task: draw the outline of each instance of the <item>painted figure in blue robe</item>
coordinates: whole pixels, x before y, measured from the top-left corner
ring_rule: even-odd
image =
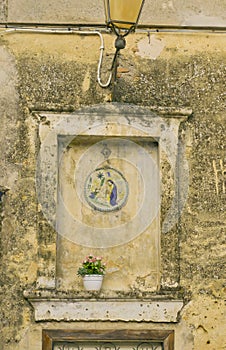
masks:
[[[112,180],[108,179],[110,180],[107,180],[108,188],[108,200],[111,206],[113,206],[117,205],[117,188],[115,184]]]

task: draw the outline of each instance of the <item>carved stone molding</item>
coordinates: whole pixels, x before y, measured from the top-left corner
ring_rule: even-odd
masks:
[[[87,292],[86,298],[74,298],[71,296],[62,295],[61,297],[54,293],[41,291],[36,291],[36,293],[29,292],[25,292],[24,295],[29,301],[34,308],[36,321],[105,321],[123,321],[127,322],[131,321],[144,322],[160,322],[173,323],[177,322],[179,314],[183,306],[183,300],[170,300],[166,298],[162,299],[155,297],[151,299],[145,299],[141,300],[124,298],[116,299],[109,299],[97,298],[96,293]]]
[[[35,310],[35,317],[36,321],[48,321],[52,320],[59,321],[123,321],[127,322],[131,321],[144,322],[177,322],[178,313],[183,308],[183,301],[159,301],[161,302],[146,301],[142,302],[138,301],[126,301],[122,300],[118,301],[80,301],[68,300],[64,301],[60,300],[44,301],[46,300],[33,300],[32,304]]]

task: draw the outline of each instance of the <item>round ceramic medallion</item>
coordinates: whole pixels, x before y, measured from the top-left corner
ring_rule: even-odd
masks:
[[[85,186],[84,191],[86,200],[89,205],[96,210],[103,212],[109,212],[118,210],[122,208],[126,204],[128,196],[129,190],[128,183],[122,173],[115,169],[110,167],[102,167],[94,170],[87,178],[85,182]]]

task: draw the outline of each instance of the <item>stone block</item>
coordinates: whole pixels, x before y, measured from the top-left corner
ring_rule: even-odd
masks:
[[[152,301],[148,300],[142,301],[131,300],[129,301],[120,299],[116,301],[109,300],[107,301],[100,301],[88,300],[84,301],[78,300],[63,300],[57,299],[49,301],[41,299],[43,300],[30,300],[31,303],[35,310],[35,321],[48,321],[52,320],[63,321],[118,321],[122,321],[126,322],[130,321],[161,322],[177,322],[178,313],[180,312],[183,306],[183,302],[179,300],[177,301]]]
[[[85,0],[81,2],[77,0],[61,0],[56,2],[52,0],[48,1],[41,0],[37,2],[34,0],[8,0],[8,22],[36,23],[63,24],[103,24],[105,20],[104,11],[104,5],[102,1],[92,0],[93,1]],[[199,5],[195,0],[188,2],[184,0],[165,1],[160,3],[157,1],[146,0],[143,9],[140,21],[141,24],[157,25],[192,26],[226,26],[226,3],[219,0],[214,1],[199,1]],[[2,0],[2,7],[5,7],[5,0]],[[4,22],[5,16],[3,12],[3,16],[0,20]]]

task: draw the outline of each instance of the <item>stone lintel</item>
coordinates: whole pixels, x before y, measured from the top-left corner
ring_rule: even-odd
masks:
[[[33,110],[33,114],[40,120],[44,118],[52,119],[58,115],[64,116],[81,115],[88,115],[90,118],[90,114],[95,115],[113,115],[115,114],[123,116],[128,115],[132,117],[135,116],[151,116],[155,117],[159,116],[167,118],[176,118],[184,120],[191,116],[193,112],[191,108],[185,107],[180,107],[152,106],[147,107],[124,103],[112,102],[113,103],[108,103],[93,105],[87,107],[83,107],[77,110],[72,113],[69,113],[66,111],[62,113],[57,111],[53,112],[45,111],[39,111]]]
[[[35,320],[38,321],[122,321],[127,322],[131,321],[144,322],[177,322],[179,314],[183,306],[183,301],[181,300],[134,300],[99,300],[61,299],[29,298],[28,299],[34,308],[35,312]]]

